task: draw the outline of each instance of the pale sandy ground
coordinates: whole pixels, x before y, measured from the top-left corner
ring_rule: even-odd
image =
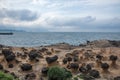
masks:
[[[80,63],[79,63],[81,66],[81,63],[90,63],[94,65],[95,67],[93,67],[99,71],[102,78],[100,79],[103,80],[110,80],[107,78],[112,77],[120,76],[120,48],[116,47],[100,48],[92,48],[92,49],[88,47],[89,48],[85,47],[75,47],[75,49],[74,48],[72,49],[62,49],[59,47],[53,47],[55,46],[51,47],[45,47],[49,49],[50,52],[51,50],[51,48],[54,48],[54,51],[51,56],[56,55],[60,56],[59,57],[58,62],[59,60],[59,65],[64,67],[65,65],[62,64],[62,60],[64,57],[66,53],[71,53],[75,50],[81,50],[84,49],[85,51],[88,50],[93,50],[91,51],[95,54],[98,54],[100,51],[104,57],[105,56],[107,57],[101,62],[106,62],[110,64],[111,64],[111,60],[110,62],[109,57],[112,53],[113,54],[118,56],[117,64],[117,66],[118,64],[117,69],[111,67],[111,65],[109,71],[111,72],[107,74],[102,73],[102,71],[100,67],[96,67],[96,65],[96,64],[94,60],[80,60]],[[40,58],[40,61],[35,63],[36,62],[30,62],[27,57],[27,59],[16,58],[20,61],[22,62],[18,64],[17,64],[13,62],[11,63],[14,63],[14,68],[8,68],[7,63],[5,60],[3,55],[0,55],[0,63],[3,64],[5,69],[11,72],[13,72],[21,78],[24,77],[25,74],[33,72],[37,75],[37,78],[34,80],[41,80],[39,79],[41,75],[41,68],[47,66],[48,66],[45,59],[46,56],[50,56],[48,55],[44,55],[44,58]],[[21,71],[19,66],[20,66],[21,63],[27,63],[25,62],[32,64],[33,66],[33,70],[31,71],[25,72]],[[21,53],[25,53],[21,50],[22,49],[18,47],[14,47],[11,49],[15,52],[14,53],[20,52]],[[37,47],[33,48],[25,48],[27,49],[27,53],[28,52],[33,49],[39,49],[42,47]],[[83,52],[80,52],[79,56],[82,56],[83,54]]]

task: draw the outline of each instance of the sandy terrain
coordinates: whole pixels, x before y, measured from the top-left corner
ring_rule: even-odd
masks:
[[[78,65],[80,66],[85,63],[86,64],[91,64],[93,69],[98,70],[100,73],[101,78],[98,79],[101,80],[113,80],[114,77],[119,76],[120,76],[120,47],[111,46],[103,47],[96,47],[95,45],[93,46],[88,45],[84,47],[78,46],[71,46],[68,44],[62,43],[64,44],[50,45],[52,46],[38,47],[33,47],[35,48],[27,47],[23,48],[19,47],[5,47],[0,48],[0,64],[3,65],[4,69],[9,71],[8,73],[14,72],[16,76],[20,78],[20,80],[25,80],[24,77],[29,73],[33,73],[37,76],[33,80],[40,80],[41,77],[46,80],[46,77],[43,77],[41,73],[41,69],[44,67],[47,67],[53,65],[60,65],[61,67],[65,67],[68,65],[66,64],[64,65],[62,61],[65,57],[65,55],[69,53],[73,55],[75,50],[76,51],[77,51],[79,59],[76,63],[80,64]],[[2,54],[2,50],[4,49],[8,49],[12,50],[16,57],[15,58],[15,59],[20,62],[17,62],[15,60],[8,62],[5,60],[5,56]],[[103,63],[108,63],[110,67],[109,68],[107,73],[105,72],[103,72],[102,68],[99,66],[98,65],[96,61],[96,55],[99,54],[103,56],[102,60],[100,61]],[[31,50],[39,51],[38,52],[38,54],[42,55],[42,57],[38,58],[39,61],[29,60],[29,56],[28,55]],[[57,63],[54,63],[50,65],[48,65],[45,58],[49,56],[53,56],[56,55],[58,56]],[[28,71],[22,71],[20,66],[24,63],[28,63],[32,65],[32,70]],[[110,55],[114,55],[118,57],[117,62],[116,60],[116,65],[111,65],[111,62],[109,58]],[[85,55],[85,52],[88,52],[86,51],[90,52],[90,56],[94,56],[92,58],[87,55]],[[9,64],[13,64],[14,66],[13,68],[9,68],[8,66]],[[25,54],[28,56],[24,56],[26,57],[19,55],[21,56],[16,55],[19,53],[23,55]],[[48,50],[42,51],[40,50],[43,48],[49,49]],[[51,54],[47,54],[47,52],[51,52]],[[75,62],[72,59],[71,63]],[[76,75],[76,73],[73,73],[73,75]],[[70,70],[71,72],[71,69],[67,69]],[[79,70],[78,71],[80,74]],[[33,79],[29,79],[31,80]]]

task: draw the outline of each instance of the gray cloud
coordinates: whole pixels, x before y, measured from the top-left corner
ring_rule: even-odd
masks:
[[[4,9],[0,9],[0,18],[11,18],[16,20],[25,21],[32,21],[37,19],[38,17],[38,15],[37,14],[32,12],[33,11],[22,9],[24,10],[10,10],[3,8]]]
[[[91,16],[88,16],[84,17],[61,17],[63,18],[59,17],[60,18],[55,17],[51,19],[52,18],[47,18],[46,21],[49,25],[60,26],[81,26],[82,24],[82,26],[91,22],[95,21],[96,19],[96,18]]]

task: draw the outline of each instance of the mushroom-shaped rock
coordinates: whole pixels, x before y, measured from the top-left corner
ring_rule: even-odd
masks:
[[[32,70],[32,65],[27,63],[25,63],[21,65],[22,72],[23,71],[27,71]]]
[[[118,76],[113,79],[115,80],[120,80],[120,76]]]
[[[51,57],[46,57],[46,60],[48,64],[52,63],[56,61],[57,61],[58,57],[56,54],[55,56]]]
[[[65,58],[62,60],[63,64],[67,64],[68,59],[66,58]]]
[[[99,54],[97,54],[96,57],[97,59],[102,60],[102,58],[104,57]]]
[[[79,68],[79,64],[77,63],[71,63],[70,66],[71,69],[73,69],[77,70]]]
[[[28,55],[30,59],[30,60],[34,60],[37,56],[38,58],[38,54],[37,51],[33,51],[35,50],[31,51],[30,52]]]
[[[84,65],[79,68],[79,71],[83,73],[88,73],[92,68],[90,64],[86,64],[88,65]]]
[[[7,49],[3,49],[2,52],[4,55],[6,57],[12,54],[13,52],[11,50]]]
[[[87,64],[86,67],[87,71],[90,71],[92,68],[93,67],[89,64]]]
[[[5,57],[7,62],[9,62],[15,60],[15,55],[13,54],[11,54]]]
[[[108,72],[109,66],[107,63],[103,63],[102,62],[101,67],[103,70],[103,72]]]
[[[100,76],[100,75],[99,71],[95,70],[91,70],[89,73],[89,75],[95,78],[99,78]]]
[[[85,73],[87,72],[86,68],[82,66],[79,68],[79,70],[80,72]]]
[[[110,58],[110,60],[115,61],[118,59],[117,56],[111,55]]]
[[[25,80],[32,80],[36,78],[36,74],[34,73],[27,73],[29,74],[25,75]]]
[[[47,73],[49,69],[48,67],[43,67],[41,71],[41,72],[43,75],[47,75]]]
[[[67,57],[68,62],[71,62],[72,60],[72,58],[71,57]]]
[[[0,64],[0,70],[3,70],[3,66],[4,65]]]

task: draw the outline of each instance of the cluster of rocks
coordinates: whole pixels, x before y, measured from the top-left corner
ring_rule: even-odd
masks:
[[[87,43],[86,44],[80,44],[80,46],[82,46],[84,45],[85,48],[86,46],[89,47],[87,46],[92,47],[103,47],[101,48],[106,47],[120,47],[120,41],[108,40],[96,40],[92,41],[87,41]]]
[[[15,55],[11,50],[7,49],[3,49],[2,52],[5,57],[6,61],[9,62],[15,60]]]
[[[95,64],[88,63],[84,63],[88,60],[91,61],[95,61],[97,65],[98,68],[101,68],[103,73],[108,74],[110,73],[109,68],[112,68],[113,66],[114,70],[117,66],[117,63],[116,62],[118,58],[116,55],[110,55],[108,58],[110,62],[111,60],[111,64],[109,64],[105,62],[104,61],[104,55],[102,54],[96,54],[91,50],[86,50],[88,51],[84,50],[80,51],[81,50],[76,50],[71,53],[67,53],[63,59],[62,62],[63,60],[63,65],[66,65],[66,68],[71,70],[78,71],[83,74],[86,75],[88,75],[86,76],[87,78],[89,80],[94,80],[93,79],[94,78],[98,78],[102,77],[99,75],[101,75],[99,70],[95,69],[96,65],[95,67]],[[89,79],[88,78],[88,76],[90,76],[92,76],[92,78],[90,77],[89,78]]]
[[[111,67],[116,69],[117,65],[116,61],[118,60],[118,56],[114,55],[109,55],[111,56],[107,57],[111,63],[104,62],[104,55],[99,53],[100,54],[95,53],[91,50],[87,50],[81,49],[83,50],[74,50],[73,52],[69,53],[68,52],[62,60],[62,66],[64,66],[66,70],[67,69],[74,73],[79,73],[85,75],[85,79],[88,80],[94,80],[96,78],[100,78],[101,76],[100,71],[95,68],[97,63],[97,68],[102,69],[102,73],[109,74],[110,72],[109,68],[110,69]],[[37,76],[36,73],[33,72],[33,66],[34,64],[35,63],[40,62],[42,58],[43,59],[47,62],[48,66],[43,67],[41,70],[42,76],[46,76],[50,66],[48,65],[53,64],[52,66],[54,66],[54,63],[58,63],[59,57],[58,55],[52,55],[52,51],[50,51],[46,48],[42,48],[37,50],[38,49],[33,49],[30,51],[29,52],[25,47],[21,48],[23,51],[23,53],[19,53],[19,52],[15,54],[11,49],[2,49],[2,55],[4,55],[5,59],[6,60],[8,64],[8,68],[14,68],[15,64],[12,63],[12,61],[15,61],[21,67],[19,67],[23,73],[26,72],[31,72],[29,73],[24,75],[24,79],[27,80],[35,80]],[[11,73],[10,74],[17,78],[17,74],[16,76],[15,73],[9,71],[3,68],[5,67],[1,64],[0,65],[0,70],[2,70],[7,73]],[[22,62],[16,59],[16,57],[26,60],[26,63],[22,63]],[[87,63],[88,59],[90,61],[95,61],[95,64],[91,63]],[[119,76],[117,76],[113,79],[115,80],[119,80],[120,78]],[[116,45],[116,43],[111,41],[112,45]],[[91,42],[88,42],[88,45],[91,45]],[[42,80],[44,79],[40,77],[40,80]],[[33,64],[31,63],[34,61],[35,61]],[[60,45],[64,45],[66,44],[62,44]],[[93,41],[92,44],[94,44]],[[94,43],[97,44],[97,42]],[[49,56],[50,57],[48,57],[45,56]],[[46,58],[45,58],[43,57],[47,57]],[[104,47],[106,47],[105,45]],[[103,44],[102,45],[103,47]]]

